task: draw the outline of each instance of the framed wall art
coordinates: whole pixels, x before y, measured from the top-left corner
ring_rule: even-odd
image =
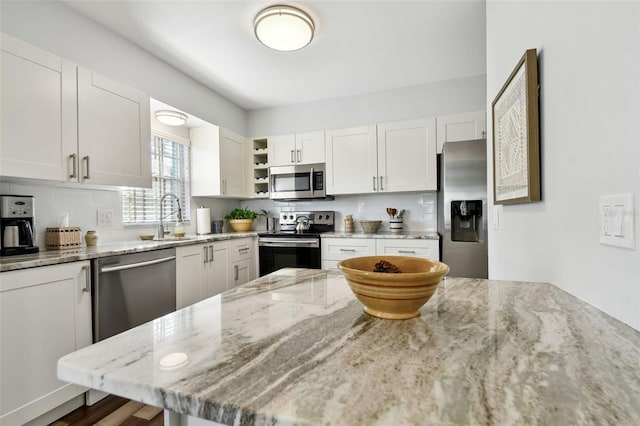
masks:
[[[540,169],[538,91],[537,53],[535,48],[526,51],[492,103],[493,135],[494,204],[510,204],[540,201]]]

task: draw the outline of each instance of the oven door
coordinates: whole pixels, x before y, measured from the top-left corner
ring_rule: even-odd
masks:
[[[260,276],[288,267],[317,269],[321,269],[321,255],[319,238],[306,238],[290,237],[286,238],[278,237],[260,237],[258,242],[259,246],[259,272]]]

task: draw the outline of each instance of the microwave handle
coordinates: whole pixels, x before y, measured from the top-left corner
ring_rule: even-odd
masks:
[[[315,168],[311,167],[310,172],[310,186],[311,192],[313,195],[314,191],[314,169]]]

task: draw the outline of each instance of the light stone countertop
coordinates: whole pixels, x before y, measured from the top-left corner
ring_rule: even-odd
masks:
[[[226,233],[188,236],[178,239],[168,238],[162,241],[149,240],[145,241],[140,240],[109,243],[99,243],[94,247],[83,246],[76,250],[42,250],[38,253],[32,254],[0,257],[0,272],[23,269],[98,258],[103,257],[126,254],[156,250],[166,248],[224,240],[257,236],[257,232],[235,233]]]
[[[378,239],[420,239],[439,240],[440,236],[437,232],[421,231],[397,233],[384,232],[374,233],[365,233],[361,232],[347,233],[338,231],[338,232],[321,233],[321,238],[355,238]]]
[[[397,321],[378,319],[365,314],[339,272],[286,268],[63,357],[58,364],[59,378],[181,413],[228,424],[259,425],[336,425],[597,424],[640,425],[640,333],[550,284],[451,278],[446,278],[417,318]],[[187,364],[170,371],[159,367],[167,355],[179,352],[188,354]]]

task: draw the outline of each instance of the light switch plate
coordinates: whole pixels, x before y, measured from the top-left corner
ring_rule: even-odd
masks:
[[[493,208],[493,226],[494,230],[498,231],[500,228],[500,219],[501,207],[503,206],[498,205],[494,205]]]
[[[98,226],[113,226],[113,211],[111,210],[98,210],[97,213],[97,222]]]
[[[600,196],[599,203],[600,231],[599,230],[601,244],[632,249],[635,249],[634,214],[633,193],[627,193],[623,194]]]

